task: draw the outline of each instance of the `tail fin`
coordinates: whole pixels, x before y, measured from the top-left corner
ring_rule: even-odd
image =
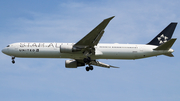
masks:
[[[177,23],[175,22],[170,23],[163,31],[162,31],[152,40],[147,44],[150,45],[154,45],[159,46],[164,43],[171,39],[172,36],[176,27]]]

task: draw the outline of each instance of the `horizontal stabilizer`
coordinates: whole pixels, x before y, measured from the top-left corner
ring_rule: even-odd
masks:
[[[154,49],[155,50],[169,50],[172,46],[176,40],[176,38],[172,39],[171,39],[165,43],[161,45]]]
[[[175,56],[171,53],[166,53],[168,54],[162,54],[168,56],[169,57],[173,57]]]

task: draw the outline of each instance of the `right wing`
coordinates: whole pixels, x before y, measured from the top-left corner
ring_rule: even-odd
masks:
[[[93,60],[95,61],[91,61],[91,64],[97,66],[108,68],[112,67],[115,68],[120,68],[115,66],[110,65],[97,61]]]

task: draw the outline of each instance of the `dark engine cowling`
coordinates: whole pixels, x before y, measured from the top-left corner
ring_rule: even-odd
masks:
[[[82,63],[75,60],[66,60],[65,63],[65,67],[68,68],[76,68],[80,66],[85,66],[85,63]]]

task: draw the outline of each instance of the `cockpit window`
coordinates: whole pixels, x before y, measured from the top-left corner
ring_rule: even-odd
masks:
[[[10,47],[10,45],[6,46],[9,47]]]

